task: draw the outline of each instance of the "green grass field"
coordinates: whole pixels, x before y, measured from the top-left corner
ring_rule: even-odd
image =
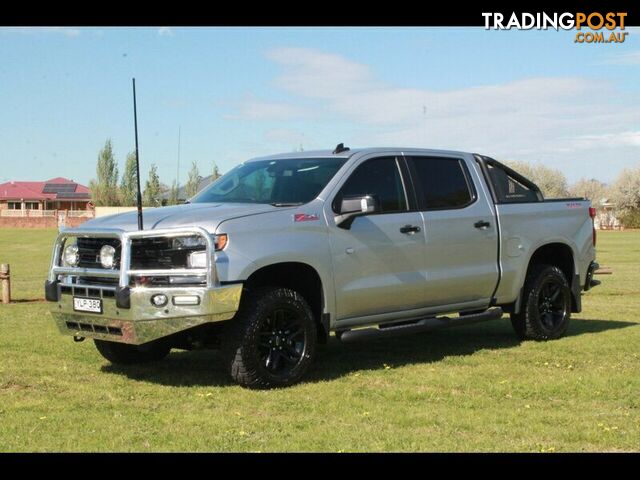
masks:
[[[174,352],[163,362],[126,369],[112,366],[99,355],[90,340],[79,344],[59,334],[41,297],[55,231],[0,229],[0,263],[11,263],[14,304],[0,306],[0,451],[514,451],[537,452],[597,451],[640,451],[640,284],[640,231],[598,232],[598,261],[614,269],[614,275],[598,277],[604,284],[583,296],[583,313],[574,315],[567,337],[556,341],[517,343],[507,319],[397,339],[344,346],[334,339],[323,349],[305,382],[288,389],[269,391],[248,391],[228,381],[214,351]]]

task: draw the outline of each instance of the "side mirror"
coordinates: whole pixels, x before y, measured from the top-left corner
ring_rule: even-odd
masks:
[[[345,229],[350,229],[352,222],[358,217],[379,212],[380,210],[378,202],[376,198],[370,195],[343,198],[340,205],[340,211],[335,220],[338,227]]]

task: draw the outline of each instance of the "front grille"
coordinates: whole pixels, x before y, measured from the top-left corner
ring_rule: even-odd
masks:
[[[205,245],[189,246],[176,245],[175,238],[159,237],[153,237],[151,238],[137,238],[132,240],[131,249],[131,268],[135,270],[156,269],[171,269],[188,268],[187,259],[189,254],[195,251],[201,251],[206,249]],[[185,238],[198,238],[193,236]]]
[[[120,261],[121,243],[119,239],[111,238],[90,238],[78,237],[77,242],[79,257],[79,267],[85,268],[104,269],[100,262],[100,250],[105,245],[113,246],[116,250],[115,261],[115,265],[119,265]]]

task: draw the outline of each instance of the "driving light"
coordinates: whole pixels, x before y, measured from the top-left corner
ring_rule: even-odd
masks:
[[[168,303],[168,299],[167,295],[163,294],[156,294],[151,297],[151,302],[154,306],[158,307],[162,307],[164,306]]]
[[[196,251],[198,252],[193,252],[188,255],[187,259],[187,263],[189,268],[206,268],[206,259],[207,251]]]
[[[65,248],[63,258],[64,263],[69,266],[74,267],[78,266],[79,260],[79,251],[77,245],[69,245]]]
[[[103,268],[110,269],[114,267],[115,259],[115,248],[110,245],[103,245],[100,251],[100,261]]]

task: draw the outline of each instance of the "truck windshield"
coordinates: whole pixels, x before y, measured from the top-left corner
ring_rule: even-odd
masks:
[[[218,179],[191,199],[191,203],[223,202],[230,203],[262,203],[283,206],[304,204],[316,198],[321,191],[344,163],[346,159],[332,158],[323,158],[319,159],[293,159],[269,160],[250,162],[239,165]]]

